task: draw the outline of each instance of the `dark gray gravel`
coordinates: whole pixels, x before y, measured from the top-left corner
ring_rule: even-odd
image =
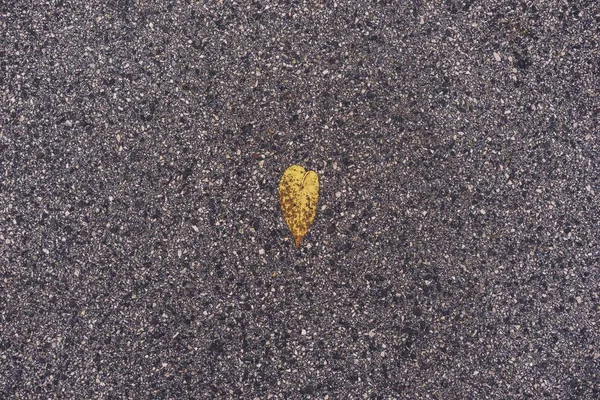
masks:
[[[0,11],[0,399],[182,399],[186,398],[335,399],[600,399],[600,5],[595,1],[456,1],[452,0],[376,1],[186,1],[3,1]],[[295,250],[277,204],[277,184],[284,169],[295,162],[320,173],[322,189],[318,216],[300,251]]]

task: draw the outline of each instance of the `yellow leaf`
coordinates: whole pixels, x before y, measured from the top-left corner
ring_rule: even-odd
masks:
[[[279,196],[280,204],[285,221],[295,240],[296,247],[299,248],[302,241],[316,217],[316,213],[319,194],[319,182],[318,175],[313,171],[306,171],[302,166],[294,165],[286,169],[280,181],[279,188]]]

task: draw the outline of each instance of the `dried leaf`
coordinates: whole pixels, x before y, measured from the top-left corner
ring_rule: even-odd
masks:
[[[280,204],[285,221],[295,240],[296,247],[299,248],[302,241],[316,217],[316,213],[319,194],[319,178],[315,171],[307,171],[302,167],[294,164],[285,171],[280,181],[279,188],[279,196]]]

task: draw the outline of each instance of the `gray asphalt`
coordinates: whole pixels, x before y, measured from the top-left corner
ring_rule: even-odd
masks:
[[[594,1],[290,1],[7,1],[0,2],[0,399],[207,399],[211,398],[308,399],[600,399],[600,5]],[[284,170],[294,163],[317,171],[322,182],[317,219],[297,252],[279,209],[276,187]]]

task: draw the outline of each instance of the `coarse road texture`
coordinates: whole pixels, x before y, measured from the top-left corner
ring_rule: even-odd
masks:
[[[0,399],[359,399],[600,399],[600,4],[595,1],[490,1],[424,0],[404,1],[264,1],[0,0]],[[294,163],[319,172],[321,188],[317,219],[297,251],[279,210],[277,188],[282,172]]]

